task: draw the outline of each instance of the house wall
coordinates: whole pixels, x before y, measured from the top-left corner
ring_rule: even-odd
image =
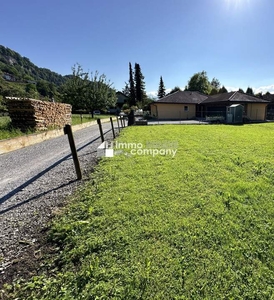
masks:
[[[196,105],[194,104],[178,104],[158,103],[154,103],[151,107],[151,115],[157,117],[157,115],[159,119],[175,119],[173,120],[180,119],[192,119],[196,117]],[[185,106],[187,106],[189,111],[185,111]]]
[[[247,116],[250,120],[257,121],[264,121],[266,118],[266,108],[267,104],[263,103],[248,103],[247,106],[247,113],[246,111]]]
[[[122,105],[127,102],[128,99],[129,98],[124,95],[120,93],[116,93],[117,99],[117,103],[120,107],[124,106]]]

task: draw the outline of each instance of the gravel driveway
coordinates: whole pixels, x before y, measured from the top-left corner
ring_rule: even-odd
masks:
[[[96,150],[101,141],[97,124],[75,132],[74,137],[83,176],[83,180],[77,182],[75,170],[70,150],[67,136],[63,136],[42,142],[38,144],[8,153],[0,155],[0,267],[0,288],[6,282],[20,276],[16,266],[21,263],[26,259],[25,254],[36,256],[36,253],[29,254],[30,249],[36,248],[41,233],[56,210],[64,204],[64,200],[68,195],[72,194],[82,181],[88,178],[89,175],[97,161],[96,154]],[[112,135],[110,123],[103,123],[103,129],[106,134],[105,138],[109,140],[112,139]]]

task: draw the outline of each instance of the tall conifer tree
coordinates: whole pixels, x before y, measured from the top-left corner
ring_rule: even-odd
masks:
[[[145,86],[144,77],[141,71],[141,68],[139,64],[137,63],[135,63],[135,85],[136,97],[136,101],[142,104],[143,105],[146,97]]]
[[[160,80],[158,92],[158,98],[160,99],[164,97],[166,93],[165,92],[165,88],[164,83],[162,77],[161,75]]]
[[[130,106],[134,106],[136,105],[136,101],[135,86],[134,81],[132,67],[130,62],[129,65],[129,89],[130,93],[129,98],[129,104]]]

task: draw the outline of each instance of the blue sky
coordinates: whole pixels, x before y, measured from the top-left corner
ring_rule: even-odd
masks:
[[[274,46],[273,32],[274,26],[274,0],[137,0],[46,0],[15,0],[1,2],[0,34],[0,43],[18,52],[40,67],[45,67],[63,75],[71,73],[71,67],[76,63],[80,63],[85,70],[98,71],[105,74],[112,82],[117,90],[121,90],[128,79],[128,63],[139,63],[146,81],[146,91],[153,94],[157,91],[161,75],[167,90],[177,86],[184,88],[190,78],[194,73],[205,70],[210,80],[215,77],[230,90],[236,90],[240,87],[245,90],[249,85],[255,91],[274,92],[274,64],[273,60]]]

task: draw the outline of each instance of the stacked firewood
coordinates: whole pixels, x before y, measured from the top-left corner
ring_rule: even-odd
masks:
[[[71,124],[71,105],[62,103],[57,103],[25,98],[26,99],[18,98],[8,98],[7,104],[10,117],[12,121],[12,125],[17,128],[19,128],[24,131],[29,129],[38,130],[46,130],[56,128],[60,128],[67,124]]]

